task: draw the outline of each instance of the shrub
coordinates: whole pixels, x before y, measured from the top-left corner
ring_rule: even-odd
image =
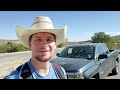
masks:
[[[57,46],[59,48],[60,48],[64,47],[64,43],[62,43]]]
[[[0,46],[0,53],[7,53],[14,52],[22,51],[26,51],[30,50],[26,47],[20,44],[9,42],[7,44],[3,45]]]

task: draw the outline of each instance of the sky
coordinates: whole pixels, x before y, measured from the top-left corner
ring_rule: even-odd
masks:
[[[68,28],[67,29],[66,39],[69,41],[75,42],[78,41],[82,41],[91,40],[91,37],[95,34],[93,33],[100,32],[106,32],[104,33],[111,36],[120,35],[120,11],[0,11],[0,39],[15,40],[17,39],[16,34],[16,26],[18,25],[26,29],[30,29],[33,21],[36,16],[49,16],[52,21],[55,29],[56,28],[61,28],[65,27],[66,24]]]

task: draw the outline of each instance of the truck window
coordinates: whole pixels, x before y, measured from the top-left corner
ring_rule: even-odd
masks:
[[[89,59],[90,60],[94,58],[94,52],[95,48],[92,46],[78,46],[74,47],[69,47],[65,49],[62,51],[60,56],[62,57],[71,58],[82,58]]]
[[[98,55],[98,56],[104,53],[104,51],[102,47],[103,46],[99,46],[98,45],[96,53],[97,51]]]
[[[104,53],[107,54],[109,53],[109,50],[106,45],[102,45]]]

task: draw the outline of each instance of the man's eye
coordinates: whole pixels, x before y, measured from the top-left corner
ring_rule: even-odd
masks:
[[[47,39],[47,42],[53,42],[55,40],[49,39]]]
[[[41,39],[35,39],[35,41],[41,41]]]

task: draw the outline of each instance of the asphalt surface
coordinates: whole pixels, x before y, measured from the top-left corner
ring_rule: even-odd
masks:
[[[0,63],[5,62],[11,61],[12,63],[12,61],[23,60],[29,60],[31,56],[31,52],[30,51],[26,51],[24,52],[20,52],[12,53],[0,54]]]
[[[29,51],[25,51],[23,52],[18,52],[10,53],[0,54],[0,63],[9,61],[13,62],[11,61],[22,60],[29,60],[31,57],[31,52]],[[61,49],[56,49],[55,53],[53,57],[53,58],[56,57],[56,53],[61,51]]]

